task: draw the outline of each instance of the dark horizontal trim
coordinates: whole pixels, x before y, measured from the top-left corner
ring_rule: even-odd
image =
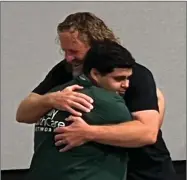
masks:
[[[23,172],[28,172],[29,169],[13,169],[7,170],[9,169],[5,170],[1,170],[1,173],[11,173],[20,172],[25,173]]]
[[[1,170],[1,174],[2,180],[23,180],[25,175],[26,175],[29,170],[30,169],[15,169],[13,170]],[[173,161],[174,167],[175,167],[178,178],[176,179],[181,180],[185,180],[186,178],[186,160],[183,160],[179,161]]]
[[[1,170],[1,173],[10,173],[19,172],[17,171],[24,173],[24,172],[28,172],[29,169],[12,169],[8,170],[9,169],[5,170]],[[173,161],[174,166],[179,166],[184,168],[185,171],[186,169],[186,160],[181,160],[177,161]]]

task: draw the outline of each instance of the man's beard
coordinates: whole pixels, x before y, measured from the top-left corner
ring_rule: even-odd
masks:
[[[71,73],[72,73],[72,76],[75,77],[76,77],[82,74],[83,66],[83,61],[82,60],[74,59],[74,62],[72,63],[66,63],[66,70]]]
[[[74,67],[73,65],[72,70],[73,77],[76,77],[82,74],[83,64],[78,65],[80,66]]]

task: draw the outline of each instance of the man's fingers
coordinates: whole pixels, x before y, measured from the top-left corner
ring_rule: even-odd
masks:
[[[89,108],[87,108],[81,104],[80,104],[76,102],[72,102],[71,104],[72,108],[77,109],[80,111],[86,112],[90,112],[92,110]]]
[[[71,100],[74,102],[76,102],[82,105],[86,108],[90,109],[94,109],[93,108],[92,102],[91,104],[90,101],[86,100],[81,94],[82,93],[74,93],[74,96],[71,97]]]
[[[60,141],[55,142],[55,146],[61,146],[61,145],[65,144],[63,140],[58,140]]]
[[[59,127],[54,129],[54,132],[57,133],[63,133],[68,131],[68,126],[66,127]]]
[[[91,103],[93,103],[93,99],[90,97],[82,93],[76,93],[76,96],[79,97],[80,97]],[[67,87],[73,91],[80,90],[84,88],[84,87],[77,85],[74,85]]]
[[[86,100],[89,104],[92,103],[93,103],[93,99],[90,97],[82,93],[76,92],[74,92],[75,96]]]
[[[69,117],[64,120],[69,121],[75,121],[73,122],[80,120],[80,117],[70,115]]]
[[[56,142],[60,140],[64,139],[63,134],[59,134],[55,135],[54,139],[55,141]]]
[[[64,148],[60,149],[60,152],[65,152],[73,148],[71,145],[67,144]]]
[[[69,87],[72,91],[79,90],[83,89],[83,87],[78,85],[73,85]]]
[[[68,106],[69,107],[67,107],[64,109],[73,115],[76,116],[82,116],[82,113],[79,112]]]

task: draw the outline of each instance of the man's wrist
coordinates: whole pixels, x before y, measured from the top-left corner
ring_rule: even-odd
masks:
[[[43,95],[43,100],[42,98],[43,104],[43,106],[47,108],[48,109],[50,109],[54,107],[54,103],[52,102],[54,102],[52,93],[48,93],[48,94]]]
[[[94,141],[96,138],[98,134],[98,132],[99,128],[98,130],[99,127],[94,125],[90,125],[88,129],[87,129],[85,134],[86,136],[87,141]]]

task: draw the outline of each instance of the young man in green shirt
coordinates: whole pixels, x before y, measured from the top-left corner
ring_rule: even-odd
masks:
[[[48,180],[124,180],[126,176],[128,156],[125,148],[101,144],[93,142],[89,142],[81,146],[74,148],[71,150],[63,153],[59,152],[60,147],[55,146],[54,140],[55,132],[54,133],[55,128],[63,126],[68,126],[71,122],[64,120],[69,117],[70,113],[56,109],[52,109],[38,121],[35,127],[35,142],[34,147],[35,151],[33,157],[29,173],[27,180],[39,180],[43,179]],[[50,93],[60,91],[71,85],[79,85],[85,88],[79,91],[89,96],[94,100],[94,109],[87,113],[82,113],[86,123],[93,125],[116,124],[123,122],[132,120],[131,115],[126,106],[122,97],[129,85],[129,81],[128,79],[132,73],[132,67],[135,62],[130,53],[124,48],[118,44],[113,42],[107,42],[98,43],[93,46],[86,55],[83,70],[83,74],[75,78],[75,79],[64,85],[60,85],[47,92]]]

